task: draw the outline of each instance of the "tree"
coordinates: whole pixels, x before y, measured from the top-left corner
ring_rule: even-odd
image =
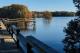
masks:
[[[68,24],[66,28],[64,28],[64,32],[66,33],[66,36],[64,40],[63,41],[65,48],[65,50],[66,48],[68,52],[68,50],[71,51],[69,50],[76,48],[74,49],[79,48],[75,46],[78,46],[77,43],[80,43],[80,18],[77,19],[71,20]]]
[[[12,4],[12,5],[1,8],[0,11],[3,11],[1,12],[0,12],[0,16],[2,13],[4,17],[13,18],[28,18],[32,15],[30,15],[31,13],[27,7],[23,5],[16,4]]]
[[[43,17],[47,18],[51,18],[52,16],[51,12],[47,11],[43,12]]]

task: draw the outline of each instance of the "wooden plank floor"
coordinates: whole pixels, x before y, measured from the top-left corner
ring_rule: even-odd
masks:
[[[14,40],[13,40],[11,36],[7,35],[0,35],[0,53],[21,53],[20,49],[18,48]]]
[[[7,31],[5,26],[0,20],[0,53],[22,53],[22,52],[17,46],[15,42],[11,36]]]
[[[0,19],[0,31],[1,29],[6,30],[6,28],[2,21]]]

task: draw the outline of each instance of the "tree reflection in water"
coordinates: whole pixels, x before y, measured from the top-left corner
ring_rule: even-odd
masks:
[[[43,22],[46,28],[47,27],[48,27],[51,22],[53,17],[44,18],[46,17],[43,18]]]
[[[66,36],[64,40],[63,41],[64,45],[64,49],[65,53],[80,53],[80,18],[76,18],[78,19],[71,20],[67,25],[68,26],[64,28],[64,32],[66,33],[65,37]]]

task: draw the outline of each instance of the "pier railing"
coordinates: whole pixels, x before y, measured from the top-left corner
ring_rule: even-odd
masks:
[[[10,22],[14,22],[12,23],[19,22],[35,22],[34,19],[35,18],[26,19],[28,18],[18,18],[14,19],[4,18],[3,20],[9,23]]]
[[[24,53],[31,53],[35,52],[42,53],[58,53],[56,50],[50,47],[39,40],[32,36],[28,36],[24,37],[26,35],[22,35],[20,31],[20,29],[19,29],[14,25],[9,25],[11,24],[7,25],[6,24],[4,20],[2,20],[3,24],[7,27],[6,28],[9,33],[10,35],[11,33],[12,38],[13,38],[17,45],[17,47],[21,48]]]
[[[6,19],[2,19],[2,23],[3,22],[5,26],[10,25],[15,25],[22,30],[27,30],[25,29],[30,30],[34,30],[35,28],[35,22],[36,24],[34,17],[33,19],[31,18],[32,19],[22,18],[11,19],[5,18]],[[28,27],[31,26],[30,28]]]
[[[57,51],[45,44],[39,40],[32,36],[29,36],[25,37],[21,34],[19,29],[13,25],[7,27],[8,32],[12,35],[13,39],[15,40],[17,45],[19,46],[17,47],[20,47],[24,53],[33,53],[33,49],[34,49],[40,53],[57,53]]]

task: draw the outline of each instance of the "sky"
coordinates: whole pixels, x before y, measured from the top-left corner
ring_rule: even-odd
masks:
[[[28,10],[35,11],[48,11],[46,10],[51,11],[76,11],[76,9],[73,3],[73,0],[1,0],[0,3],[0,7],[7,6],[13,4],[21,4],[26,6],[30,9]]]

